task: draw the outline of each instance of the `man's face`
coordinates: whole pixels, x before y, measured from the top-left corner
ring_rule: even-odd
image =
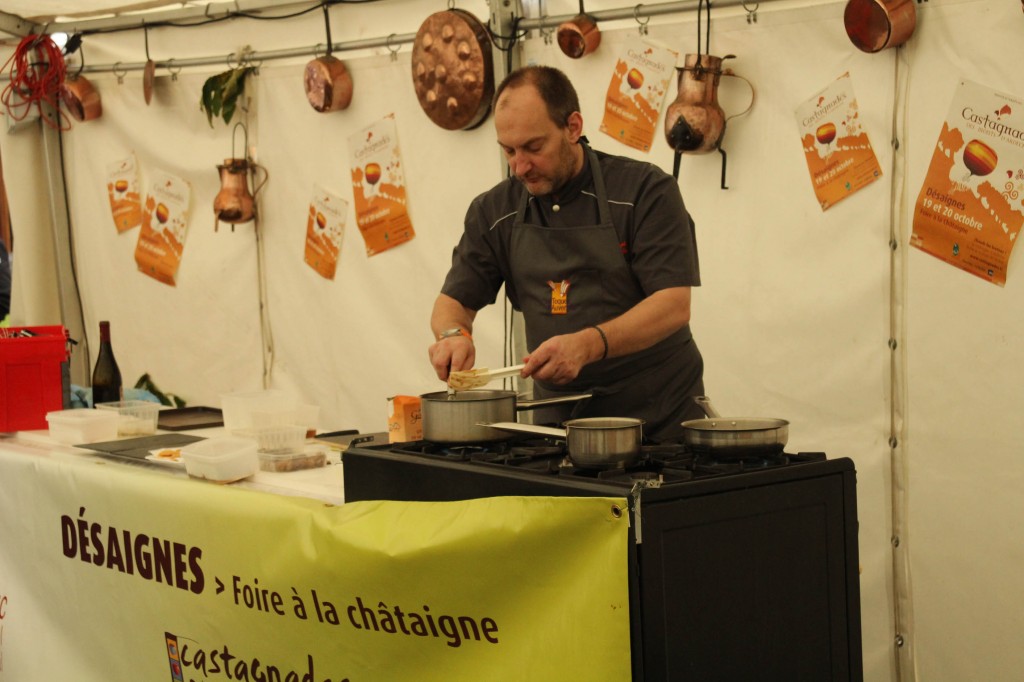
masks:
[[[574,113],[568,126],[560,127],[549,118],[546,106],[536,89],[531,83],[504,90],[496,105],[495,122],[498,142],[504,152],[512,174],[523,183],[530,194],[537,196],[550,194],[557,191],[582,168],[582,150],[577,143],[583,123],[578,113]]]

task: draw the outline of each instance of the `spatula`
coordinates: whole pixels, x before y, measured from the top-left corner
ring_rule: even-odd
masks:
[[[454,390],[467,390],[481,387],[496,379],[516,375],[523,369],[524,364],[497,369],[477,368],[467,370],[450,372],[448,383],[449,387]]]

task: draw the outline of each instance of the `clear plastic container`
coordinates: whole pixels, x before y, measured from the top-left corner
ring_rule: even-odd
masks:
[[[232,482],[246,478],[254,474],[258,469],[257,444],[254,439],[229,436],[211,438],[188,444],[181,448],[181,456],[187,472],[190,476],[222,483]]]
[[[71,445],[93,443],[113,440],[117,438],[118,432],[119,415],[111,410],[85,409],[70,409],[46,413],[50,437],[59,442]]]
[[[259,466],[260,470],[272,472],[287,472],[315,468],[325,466],[327,459],[327,449],[321,446],[311,445],[300,451],[286,454],[275,454],[258,452]]]
[[[240,392],[221,395],[221,406],[225,429],[228,433],[263,425],[271,425],[292,424],[295,417],[294,412],[296,401],[283,391],[276,388],[258,391]]]
[[[120,415],[117,436],[139,436],[156,434],[158,415],[161,406],[154,402],[138,400],[122,400],[117,402],[99,403],[94,407],[103,410],[114,410]]]
[[[301,452],[304,444],[306,431],[305,427],[286,424],[277,426],[262,426],[234,431],[235,435],[255,440],[258,445],[259,453],[278,454],[287,454]]]

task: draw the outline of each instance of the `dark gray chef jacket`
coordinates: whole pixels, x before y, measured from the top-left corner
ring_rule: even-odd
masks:
[[[453,262],[441,291],[474,311],[495,302],[502,284],[513,307],[523,313],[528,347],[531,351],[550,336],[574,332],[621,315],[649,295],[664,288],[700,286],[700,278],[694,224],[686,210],[675,179],[652,164],[593,151],[584,144],[584,169],[559,191],[557,203],[551,196],[532,197],[518,180],[511,177],[474,199],[467,212],[463,235],[453,254]],[[585,392],[594,394],[590,399],[545,414],[543,421],[560,421],[572,417],[635,417],[645,420],[644,435],[655,442],[677,440],[682,436],[681,421],[705,416],[691,397],[703,394],[703,362],[688,325],[645,351],[587,364],[573,382],[559,386],[536,380],[536,397]]]

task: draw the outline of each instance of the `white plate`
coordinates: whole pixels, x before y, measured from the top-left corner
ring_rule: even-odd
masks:
[[[166,466],[184,468],[184,462],[181,456],[181,448],[162,448],[155,450],[151,450],[149,455],[145,456],[145,460]],[[175,456],[167,456],[168,453],[176,453]]]

